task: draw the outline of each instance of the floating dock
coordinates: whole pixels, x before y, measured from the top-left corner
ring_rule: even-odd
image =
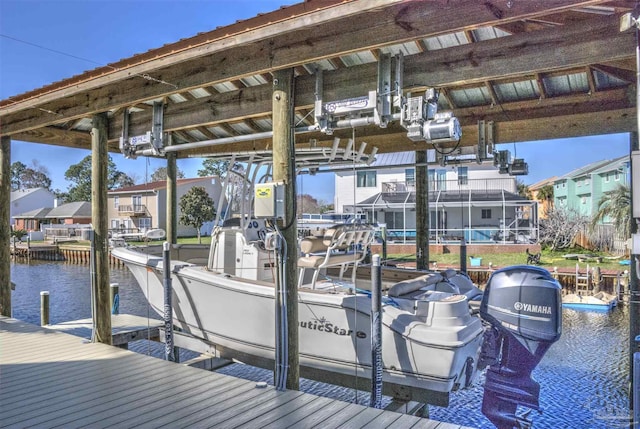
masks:
[[[295,391],[278,391],[272,386],[262,387],[254,382],[169,362],[100,343],[92,343],[83,338],[29,324],[6,317],[0,317],[0,427],[56,427],[73,428],[126,427],[147,428],[171,427],[264,428],[327,428],[348,427],[458,429],[462,426],[367,407]]]

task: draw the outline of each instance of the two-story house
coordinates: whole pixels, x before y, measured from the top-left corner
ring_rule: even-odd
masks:
[[[537,203],[517,195],[516,177],[500,174],[492,162],[480,164],[470,163],[444,167],[429,161],[428,173],[429,199],[429,224],[431,238],[437,242],[458,241],[463,237],[469,243],[516,242],[534,242],[537,238]],[[386,225],[388,236],[392,239],[403,241],[414,239],[416,230],[415,207],[415,152],[399,152],[401,153],[378,154],[370,167],[336,172],[334,205],[337,212],[350,213],[364,213],[369,221]],[[431,150],[427,160],[436,160]]]
[[[167,200],[167,186],[166,181],[160,181],[132,186],[108,191],[108,216],[111,230],[122,233],[133,233],[144,232],[150,229],[158,228],[166,230],[167,222],[166,212]],[[197,186],[204,187],[209,196],[213,199],[214,203],[218,201],[221,191],[221,180],[217,176],[177,179],[176,190],[177,201],[193,187]],[[177,236],[194,236],[197,232],[192,228],[178,223]],[[180,219],[180,209],[178,204],[177,218]]]
[[[620,184],[629,185],[629,156],[619,158],[594,162],[574,170],[560,177],[554,181],[554,205],[571,210],[582,216],[591,217],[598,211],[598,204],[605,193],[613,190]]]

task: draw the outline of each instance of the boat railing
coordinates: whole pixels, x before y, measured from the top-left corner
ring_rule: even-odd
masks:
[[[314,269],[311,288],[315,290],[315,284],[321,269],[331,267],[340,267],[340,280],[348,269],[352,267],[352,282],[355,282],[356,271],[359,264],[366,256],[375,235],[374,225],[362,224],[346,224],[329,228],[322,237],[307,237],[302,239],[300,243],[300,250],[303,255],[298,260],[298,265],[300,269],[298,287],[302,286],[304,282],[304,276],[306,269]]]

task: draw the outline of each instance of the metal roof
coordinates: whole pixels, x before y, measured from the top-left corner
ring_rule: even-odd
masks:
[[[155,100],[165,102],[165,131],[171,133],[173,145],[252,134],[271,130],[271,73],[284,68],[295,68],[296,123],[313,125],[314,71],[322,68],[327,101],[362,95],[376,88],[376,60],[385,53],[404,54],[406,91],[417,92],[432,86],[440,89],[440,109],[452,109],[464,128],[460,146],[477,145],[477,120],[493,121],[495,143],[502,143],[631,131],[635,130],[635,102],[628,94],[635,84],[635,35],[618,32],[619,16],[633,8],[634,3],[609,0],[533,0],[525,2],[498,0],[489,3],[472,0],[452,0],[446,3],[391,0],[309,0],[184,39],[28,92],[0,100],[0,134],[19,140],[90,149],[91,117],[103,111],[109,115],[109,150],[117,153],[124,108],[130,111],[129,135],[141,135],[151,127],[151,105]],[[412,150],[423,147],[409,140],[397,123],[384,128],[368,126],[356,138],[378,148],[378,153]],[[261,150],[270,147],[271,139],[262,137],[242,143],[222,144],[212,151]],[[334,137],[349,138],[351,130],[336,131],[333,137],[316,131],[295,137],[299,145],[311,141],[330,146]],[[177,153],[181,157],[213,152],[208,148]]]
[[[499,203],[503,201],[511,203],[530,203],[532,201],[513,193],[505,191],[466,191],[429,191],[429,203],[447,204],[454,203],[461,204],[490,203]],[[361,201],[356,205],[360,207],[367,206],[386,207],[399,206],[406,204],[415,204],[415,192],[397,192],[395,193],[378,193]]]
[[[606,160],[599,160],[601,161],[596,161],[575,169],[564,175],[559,177],[556,181],[560,181],[569,179],[573,179],[584,176],[592,172],[597,169],[609,164],[612,161]]]

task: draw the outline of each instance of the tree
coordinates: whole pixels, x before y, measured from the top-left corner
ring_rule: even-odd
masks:
[[[528,186],[526,185],[522,182],[518,180],[517,183],[517,191],[520,196],[527,199],[531,199],[531,192]]]
[[[318,201],[320,208],[320,213],[327,213],[334,210],[334,207],[332,201],[331,203],[324,200],[320,200]]]
[[[14,191],[22,188],[22,175],[24,171],[25,171],[27,167],[24,163],[18,161],[11,164],[10,170],[11,172],[11,190]]]
[[[308,194],[297,195],[297,200],[296,204],[297,208],[297,215],[300,216],[304,213],[316,214],[321,213],[321,208],[320,204],[317,199]]]
[[[150,181],[153,182],[163,181],[167,179],[167,167],[160,167],[156,169],[155,169],[151,176]],[[185,178],[185,174],[178,168],[177,167],[176,173],[176,177],[179,178]]]
[[[181,213],[179,221],[181,224],[194,227],[197,231],[198,242],[201,243],[201,236],[200,229],[205,222],[214,220],[215,215],[214,202],[203,187],[196,186],[192,188],[180,198],[179,205]]]
[[[197,171],[198,177],[217,176],[223,178],[225,177],[229,166],[229,161],[223,160],[218,160],[210,158],[206,158],[202,163],[203,169]]]
[[[540,220],[540,235],[539,240],[540,244],[552,250],[566,249],[572,246],[577,235],[584,230],[588,223],[587,218],[578,214],[575,210],[570,210],[563,207],[556,207],[548,211],[546,219]]]
[[[90,201],[92,188],[91,184],[92,180],[92,174],[91,155],[88,155],[78,163],[71,166],[65,173],[65,178],[75,184],[68,186],[66,202],[86,201]],[[116,166],[111,157],[112,156],[108,156],[107,175],[107,189],[110,190],[120,186],[129,186],[134,184],[133,180],[124,173],[116,169]]]
[[[598,210],[591,220],[590,227],[590,231],[593,232],[598,224],[601,224],[608,220],[612,223],[616,231],[622,238],[626,239],[631,236],[631,223],[630,208],[631,200],[629,186],[621,184],[613,191],[605,192],[598,203]]]
[[[553,199],[554,197],[554,188],[552,184],[548,184],[543,186],[538,190],[537,195],[537,199],[540,201],[548,201]]]
[[[14,162],[11,166],[11,190],[37,188],[41,187],[50,190],[51,184],[50,174],[47,168],[39,163],[37,160],[33,160],[30,168],[21,162]]]

